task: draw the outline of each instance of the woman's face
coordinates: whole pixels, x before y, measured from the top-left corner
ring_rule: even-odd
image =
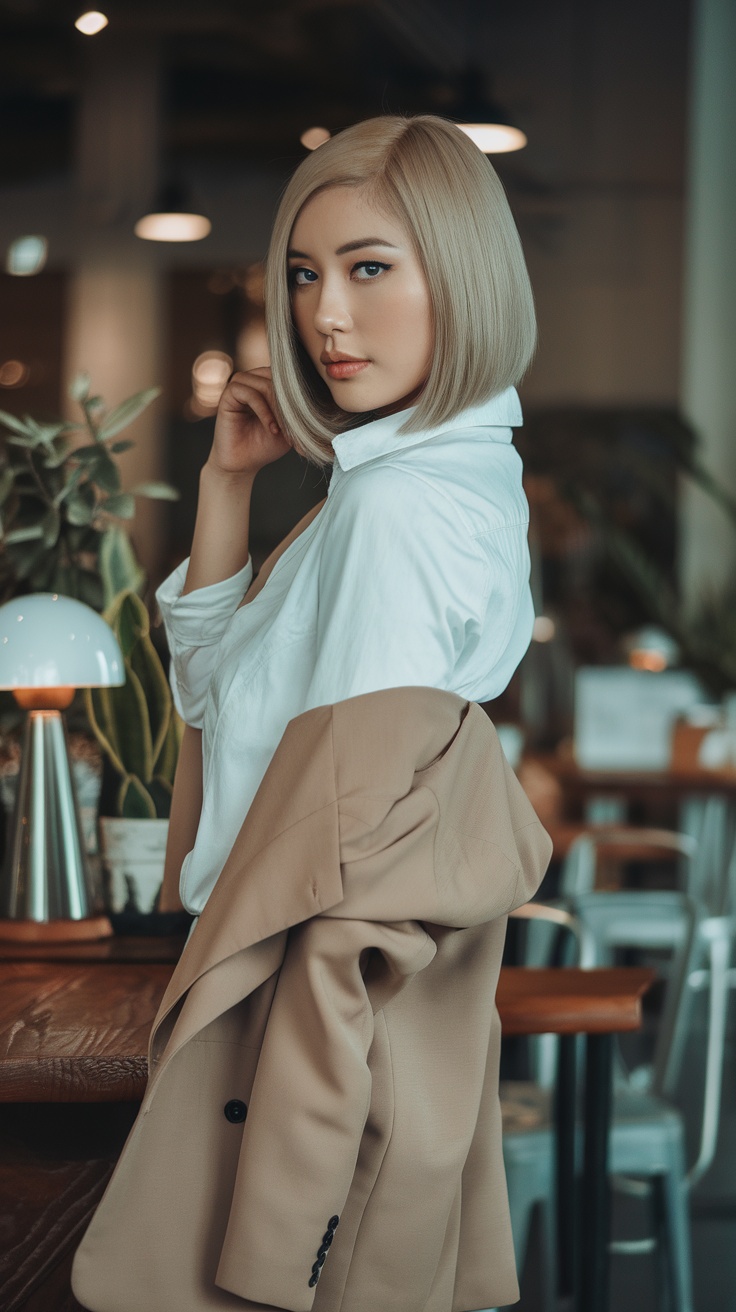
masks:
[[[389,414],[414,404],[427,378],[431,363],[434,339],[430,298],[425,276],[405,228],[367,202],[361,189],[337,185],[312,197],[303,207],[293,227],[288,254],[290,294],[294,323],[304,347],[339,408],[352,413],[377,410]]]

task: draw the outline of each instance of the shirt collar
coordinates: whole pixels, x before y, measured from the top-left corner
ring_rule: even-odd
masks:
[[[458,430],[472,428],[489,428],[495,430],[488,435],[493,441],[511,441],[510,428],[523,425],[521,408],[516,388],[510,387],[484,403],[466,408],[439,426],[401,435],[397,431],[418,407],[412,407],[370,422],[340,434],[332,439],[332,446],[338,464],[344,472],[379,456],[412,447],[435,437]]]

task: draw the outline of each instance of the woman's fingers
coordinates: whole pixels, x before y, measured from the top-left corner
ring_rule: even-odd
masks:
[[[264,427],[269,428],[275,433],[279,433],[279,426],[272,408],[272,388],[269,369],[268,375],[255,375],[255,370],[251,373],[236,373],[230,380],[221,399],[222,409],[234,410],[251,409]]]

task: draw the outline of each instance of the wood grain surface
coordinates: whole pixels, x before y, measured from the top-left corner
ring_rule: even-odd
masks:
[[[161,964],[83,964],[0,961],[0,1102],[93,1102],[141,1099],[147,1076],[146,1051],[151,1026],[174,966]]]
[[[54,1106],[24,1105],[4,1106],[0,1128],[0,1312],[28,1311],[48,1312],[77,1307],[69,1287],[69,1269],[73,1252],[100,1199],[139,1106],[135,1104],[102,1104],[97,1107],[58,1104]]]

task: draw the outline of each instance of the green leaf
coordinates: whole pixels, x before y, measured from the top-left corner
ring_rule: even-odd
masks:
[[[59,510],[54,506],[50,506],[41,524],[44,545],[48,548],[54,547],[58,539],[61,523],[61,516]]]
[[[10,445],[32,449],[38,445],[38,440],[36,436],[30,436],[26,437],[20,436],[11,436],[6,439],[7,443]]]
[[[150,721],[152,744],[152,774],[154,770],[168,731],[171,716],[172,700],[169,684],[160,659],[150,637],[150,623],[148,630],[140,635],[131,648],[129,657],[130,665],[139,678],[146,700]]]
[[[161,387],[153,387],[136,394],[121,403],[111,411],[99,430],[99,437],[102,441],[116,434],[135,420],[161,393]]]
[[[6,545],[10,545],[43,538],[43,529],[41,524],[37,524],[13,530],[5,536],[5,540]]]
[[[0,505],[4,505],[15,486],[15,476],[13,470],[9,468],[4,468],[0,474]]]
[[[173,785],[179,752],[183,735],[184,724],[177,712],[172,701],[171,712],[167,732],[157,759],[154,760],[154,775],[165,779]]]
[[[64,464],[68,457],[69,453],[68,449],[65,445],[60,451],[53,448],[49,448],[49,452],[43,462],[44,467],[51,469],[59,468]]]
[[[82,403],[88,398],[90,385],[90,376],[85,372],[79,372],[73,379],[69,387],[69,395],[71,399]]]
[[[116,635],[124,657],[127,662],[133,648],[138,641],[150,633],[150,622],[147,609],[141,598],[128,589],[115,597],[112,604],[104,611],[104,618]]]
[[[117,454],[125,451],[134,447],[136,445],[132,440],[124,439],[111,444],[110,451]]]
[[[91,726],[116,769],[123,773],[134,772],[147,781],[153,773],[150,727],[146,700],[139,680],[126,662],[126,681],[125,685],[91,689],[91,702],[93,710]]]
[[[163,482],[146,482],[136,485],[130,489],[132,495],[143,495],[151,498],[174,501],[179,500],[180,496],[179,491],[170,485]]]
[[[39,437],[44,443],[51,444],[65,431],[66,426],[64,422],[60,421],[49,424],[36,424],[35,421],[31,421],[29,416],[23,416],[30,423],[32,422]]]
[[[157,819],[156,808],[152,797],[147,789],[135,775],[127,775],[122,784],[117,797],[117,807],[118,813],[122,818],[139,819]]]
[[[106,610],[121,592],[128,590],[138,593],[145,585],[146,576],[138,561],[127,533],[122,526],[114,525],[104,531],[99,549],[98,565],[104,588],[104,601]]]
[[[90,524],[94,516],[96,507],[96,499],[91,488],[86,485],[77,489],[69,496],[64,505],[65,516],[69,523],[76,526],[84,526]]]
[[[154,804],[157,818],[166,819],[170,818],[171,799],[173,790],[170,782],[160,776],[154,775],[147,785],[147,790]]]
[[[0,422],[16,433],[29,436],[32,430],[21,419],[0,409]]]
[[[129,520],[135,516],[135,504],[134,497],[128,493],[122,493],[114,496],[109,496],[105,501],[101,503],[100,509],[111,515]]]
[[[100,447],[97,452],[97,459],[90,464],[89,471],[90,475],[104,491],[114,494],[120,493],[120,476],[117,466],[104,448]]]
[[[94,464],[100,457],[100,445],[95,443],[85,445],[76,447],[69,451],[69,458],[84,463]]]
[[[81,466],[76,466],[70,473],[65,484],[60,489],[54,498],[54,505],[59,506],[64,500],[68,498],[75,489],[84,475],[84,468]]]

